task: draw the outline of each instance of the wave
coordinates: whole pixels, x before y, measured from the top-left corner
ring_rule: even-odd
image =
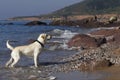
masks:
[[[116,29],[116,27],[102,27],[98,28],[94,28],[90,30],[90,32],[93,31],[105,29]]]
[[[75,35],[79,33],[75,32],[73,32],[69,30],[53,29],[55,30],[50,31],[50,34],[54,35],[53,36],[53,40],[52,41],[53,43],[57,43],[57,44],[50,46],[49,49],[50,50],[62,49],[67,50],[71,50],[70,47],[69,49],[67,44],[70,39]]]
[[[60,49],[69,50],[73,50],[78,48],[76,47],[69,48],[67,44],[70,39],[77,34],[81,33],[79,32],[73,32],[69,30],[53,29],[55,30],[50,31],[50,35],[51,33],[53,35],[53,39],[52,42],[54,43],[58,43],[49,47],[51,48],[48,49],[53,50]],[[96,28],[88,29],[90,30],[86,33],[84,34],[90,34],[88,33],[96,30],[107,29],[114,29],[114,27],[108,27],[110,28],[106,27],[101,27],[103,28]]]
[[[79,34],[74,32],[73,32],[69,30],[63,30],[59,29],[55,29],[53,30],[49,33],[53,35],[53,38],[60,38],[69,39],[73,37],[74,35]]]

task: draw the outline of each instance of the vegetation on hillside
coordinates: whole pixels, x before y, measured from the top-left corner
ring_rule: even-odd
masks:
[[[119,14],[120,12],[120,0],[82,0],[84,1],[71,5],[66,7],[51,13],[46,15],[36,16],[30,16],[16,17],[12,19],[20,19],[32,17],[39,18],[50,18],[63,16],[63,17],[75,15],[86,15],[93,14],[91,15],[103,14],[107,14],[112,13]]]
[[[89,14],[98,14],[113,13],[120,13],[120,0],[83,0],[83,1],[72,5],[56,11],[48,15],[51,16],[65,16],[68,15],[66,16],[70,15],[74,15]]]

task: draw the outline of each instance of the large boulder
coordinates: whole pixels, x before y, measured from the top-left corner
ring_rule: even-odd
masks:
[[[68,43],[68,46],[71,47],[76,47],[89,48],[94,48],[100,46],[101,44],[106,43],[106,40],[103,38],[96,39],[87,35],[83,34],[79,34],[75,35]]]
[[[47,25],[47,23],[39,21],[31,21],[33,22],[29,22],[24,25],[26,26],[30,26],[43,25]]]

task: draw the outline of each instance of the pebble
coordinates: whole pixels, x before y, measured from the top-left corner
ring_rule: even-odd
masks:
[[[28,80],[36,80],[37,78],[38,77],[34,75],[30,75],[28,78]]]
[[[39,69],[38,73],[42,73]]]
[[[55,80],[57,78],[53,76],[49,76],[49,79],[51,80]]]

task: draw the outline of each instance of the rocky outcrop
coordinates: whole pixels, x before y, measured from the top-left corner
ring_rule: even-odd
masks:
[[[31,21],[33,22],[29,22],[24,25],[27,26],[34,26],[43,25],[47,25],[47,23],[38,21]]]
[[[76,25],[75,21],[71,21],[63,20],[58,20],[56,21],[57,20],[53,21],[48,25],[57,26],[76,26],[77,24]],[[76,21],[76,22],[77,22],[78,21]]]
[[[64,60],[64,61],[68,61],[70,62],[69,65],[74,66],[71,68],[75,69],[74,68],[76,69],[83,70],[93,70],[106,67],[109,67],[113,65],[120,65],[120,59],[119,50],[120,52],[119,47],[119,45],[113,44],[112,44],[106,43],[108,44],[104,44],[99,47],[96,48],[88,49],[81,51],[80,52],[73,55],[65,59]],[[117,53],[115,53],[116,51],[117,48]]]
[[[109,42],[115,42],[119,44],[120,42],[119,43],[120,39],[120,36],[119,38],[120,34],[120,30],[119,27],[117,27],[113,29],[107,29],[94,31],[89,34],[93,35],[97,35],[95,36],[99,35],[100,37],[100,35],[105,37],[108,43]]]
[[[112,16],[114,17],[110,17],[110,19],[108,19],[105,21],[100,21],[103,19],[99,19],[101,18],[96,16],[92,16],[90,17],[85,18],[78,20],[72,20],[66,19],[68,20],[62,19],[64,20],[60,19],[62,20],[55,20],[50,23],[50,25],[55,26],[71,26],[84,27],[89,27],[87,28],[91,27],[89,28],[94,27],[114,27],[112,26],[118,27],[120,25],[120,21],[117,21],[117,17]]]
[[[120,45],[119,47],[120,43],[120,29],[119,27],[115,27],[117,28],[109,29],[99,30],[91,32],[89,35],[81,34],[75,35],[68,43],[69,47],[73,47],[74,46],[80,48],[78,47],[87,48],[81,51],[83,52],[80,52],[65,59],[64,61],[66,60],[70,62],[70,63],[68,64],[73,66],[72,69],[87,70],[93,70],[106,67],[109,67],[113,65],[120,65]]]
[[[105,24],[104,23],[98,22],[96,19],[95,17],[95,19],[90,17],[88,18],[84,18],[86,19],[71,21],[73,20],[62,20],[52,21],[50,24],[50,25],[55,26],[71,26],[84,27],[101,27]]]
[[[86,48],[86,49],[90,48],[94,48],[100,46],[102,44],[106,43],[106,39],[104,38],[97,38],[97,39],[84,34],[78,34],[76,35],[68,42],[68,46],[71,47],[75,46],[74,47]]]

